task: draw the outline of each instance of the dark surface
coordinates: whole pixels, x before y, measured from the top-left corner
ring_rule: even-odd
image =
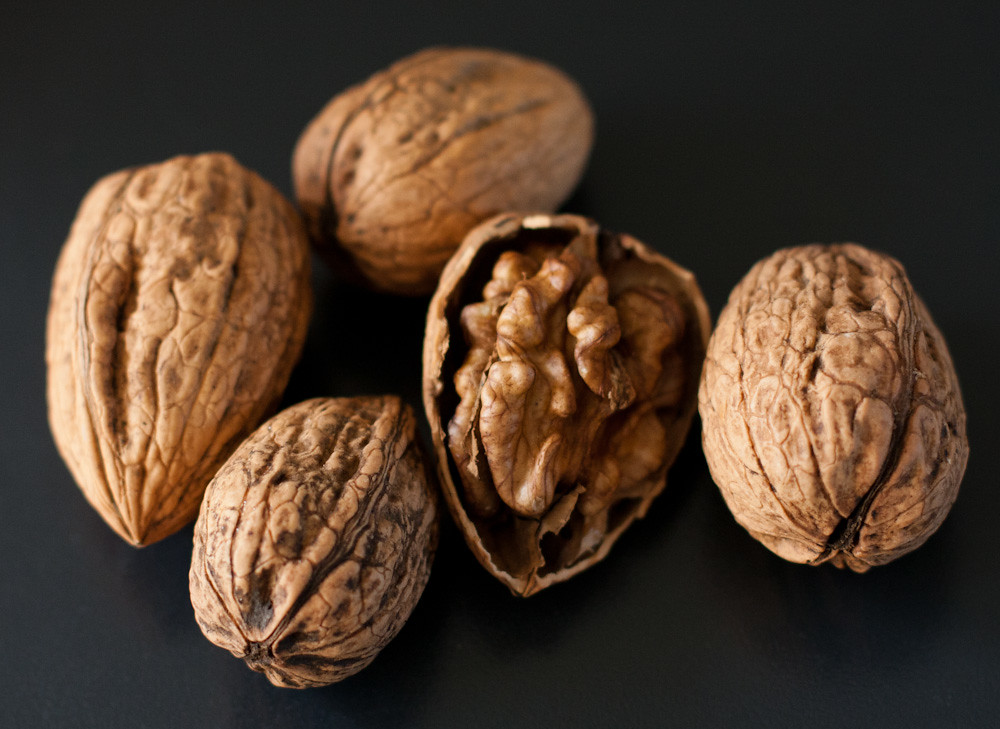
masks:
[[[1000,205],[1000,18],[996,3],[900,3],[898,13],[854,3],[748,5],[687,3],[638,12],[622,3],[449,3],[421,8],[415,3],[230,3],[228,8],[181,3],[146,3],[8,4],[0,21],[0,231],[0,357],[0,494],[1,724],[12,727],[428,727],[503,726],[992,727],[1000,710],[1000,621],[997,372]],[[491,45],[547,59],[577,78],[594,104],[598,125],[596,148],[581,189],[565,207],[644,240],[697,273],[715,317],[740,275],[775,248],[812,241],[855,240],[901,258],[948,340],[966,396],[971,440],[970,465],[951,517],[921,550],[863,576],[785,563],[751,540],[732,519],[709,476],[694,432],[663,496],[601,565],[527,600],[515,599],[477,565],[453,528],[447,528],[429,586],[408,625],[368,670],[336,686],[304,691],[279,690],[200,636],[186,595],[191,529],[139,552],[118,539],[84,501],[53,448],[44,408],[43,330],[51,271],[80,199],[95,179],[111,171],[188,152],[225,149],[290,193],[289,157],[299,130],[331,95],[402,56],[438,43]],[[307,348],[285,400],[397,390],[417,406],[424,300],[386,299],[343,287],[317,265],[317,311]]]

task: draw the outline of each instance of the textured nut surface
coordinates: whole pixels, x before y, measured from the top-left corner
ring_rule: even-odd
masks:
[[[436,495],[427,480],[423,458],[414,436],[415,420],[411,409],[393,395],[379,398],[315,399],[290,407],[266,422],[232,455],[208,487],[196,526],[190,580],[191,599],[199,626],[211,641],[233,653],[276,685],[290,687],[320,686],[340,680],[364,668],[400,630],[427,583],[437,537]]]
[[[293,174],[297,199],[315,240],[326,241],[325,249],[332,253],[347,251],[342,261],[375,288],[396,293],[418,294],[431,292],[445,263],[471,228],[489,216],[508,210],[554,210],[578,184],[593,140],[593,115],[577,84],[552,66],[513,54],[479,48],[434,48],[412,55],[335,97],[304,130],[293,156]]]
[[[101,179],[85,196],[56,266],[47,329],[48,402],[51,429],[60,452],[87,499],[117,533],[134,545],[144,545],[166,537],[194,518],[204,489],[217,468],[279,398],[304,341],[311,304],[308,239],[296,211],[273,187],[225,154],[204,154],[118,172]]]
[[[602,231],[594,222],[578,216],[500,215],[473,230],[445,269],[429,310],[424,351],[424,402],[432,432],[439,471],[449,508],[481,564],[517,594],[527,595],[567,578],[604,557],[622,531],[645,512],[666,483],[666,474],[682,445],[695,409],[697,380],[709,332],[707,308],[692,275],[630,237]]]
[[[813,564],[828,562],[860,571],[885,563],[920,546],[939,527],[955,499],[968,457],[964,410],[956,374],[942,336],[896,260],[854,244],[813,245],[783,250],[756,264],[732,292],[709,345],[699,394],[704,449],[712,474],[736,520],[773,552],[792,561]]]

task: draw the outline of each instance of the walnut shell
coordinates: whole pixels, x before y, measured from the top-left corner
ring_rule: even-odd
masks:
[[[86,498],[119,535],[137,547],[169,536],[195,517],[205,486],[221,463],[277,402],[303,346],[311,305],[308,239],[297,212],[277,190],[226,154],[188,156],[112,174],[96,183],[82,203],[56,267],[48,317],[47,348],[49,420],[56,445]]]
[[[293,175],[298,203],[319,246],[336,260],[377,290],[406,294],[424,294],[432,292],[445,263],[471,228],[486,218],[506,210],[554,210],[577,185],[593,143],[593,113],[577,85],[562,72],[546,64],[509,53],[480,48],[432,48],[403,59],[363,83],[336,95],[302,133],[293,155]]]
[[[861,572],[919,547],[942,523],[956,497],[968,457],[964,409],[955,370],[943,339],[898,261],[854,244],[807,246],[782,250],[756,264],[732,292],[710,342],[700,388],[704,451],[713,477],[737,521],[772,551],[788,560],[810,564],[829,563]]]
[[[309,400],[288,408],[261,426],[229,459],[209,485],[196,525],[190,579],[191,600],[199,627],[212,642],[231,651],[278,686],[298,688],[325,685],[342,679],[366,667],[402,627],[426,586],[437,538],[436,493],[428,482],[412,410],[396,396]]]
[[[707,307],[692,275],[630,236],[609,233],[584,217],[506,214],[487,221],[472,231],[446,267],[429,309],[423,357],[425,408],[431,427],[438,470],[450,511],[480,563],[515,593],[525,596],[568,578],[604,557],[623,530],[645,512],[666,483],[666,473],[684,442],[695,408],[697,382],[710,327]]]

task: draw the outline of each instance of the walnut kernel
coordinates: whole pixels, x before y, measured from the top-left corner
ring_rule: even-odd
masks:
[[[439,472],[451,512],[481,564],[517,594],[527,595],[567,578],[604,557],[622,531],[645,512],[666,483],[666,473],[682,445],[695,408],[696,385],[709,327],[707,309],[692,275],[630,237],[601,230],[594,222],[577,216],[501,215],[473,229],[446,268],[429,310],[424,352],[424,404],[432,428]]]

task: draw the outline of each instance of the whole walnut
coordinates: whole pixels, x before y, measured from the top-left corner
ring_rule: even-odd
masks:
[[[46,349],[49,419],[56,445],[86,498],[120,536],[135,546],[150,544],[175,532],[195,517],[207,482],[236,446],[277,403],[304,343],[312,302],[309,275],[309,240],[296,210],[274,187],[224,153],[181,157],[115,173],[97,182],[83,201],[56,265],[48,318]]]
[[[665,485],[667,473],[685,439],[696,405],[697,382],[710,327],[707,308],[692,275],[631,237],[602,230],[595,222],[578,216],[520,215],[506,214],[487,221],[472,231],[448,264],[430,304],[424,348],[424,405],[431,427],[439,475],[450,511],[480,563],[515,593],[525,596],[572,576],[604,557],[623,530],[644,513]]]
[[[965,414],[955,370],[942,337],[897,260],[854,244],[815,245],[782,250],[756,264],[732,292],[709,344],[699,394],[704,450],[713,477],[737,521],[768,548],[790,561],[811,564],[830,563],[860,572],[886,563],[920,546],[942,523],[956,497],[968,457]]]
[[[326,685],[362,670],[399,631],[417,602],[427,582],[438,535],[436,492],[428,481],[412,410],[395,396],[308,400],[286,409],[262,425],[221,468],[208,487],[195,528],[190,580],[191,599],[197,621],[207,638],[241,658],[276,685],[296,688]]]
[[[320,251],[375,289],[399,294],[425,294],[433,291],[444,264],[471,228],[489,216],[508,210],[555,210],[578,184],[593,141],[593,113],[575,81],[543,62],[486,48],[432,48],[403,59],[364,82],[335,96],[302,133],[293,155],[293,175],[298,202]]]

